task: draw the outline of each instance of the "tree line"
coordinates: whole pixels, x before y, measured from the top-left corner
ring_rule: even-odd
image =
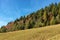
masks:
[[[60,3],[55,3],[53,4],[54,3],[50,4],[51,5],[44,7],[46,8],[41,8],[41,9],[36,11],[36,12],[31,13],[31,14],[26,16],[22,16],[18,19],[17,19],[13,22],[9,22],[6,26],[2,26],[0,29],[0,32],[6,32],[13,31],[22,30],[34,28],[44,27],[45,26],[59,24],[60,22]]]

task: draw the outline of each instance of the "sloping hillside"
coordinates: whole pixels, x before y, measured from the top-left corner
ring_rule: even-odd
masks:
[[[44,7],[46,8],[41,8],[41,9],[29,14],[30,15],[25,16],[21,16],[21,17],[12,22],[9,22],[6,26],[2,26],[0,29],[0,32],[4,32],[13,31],[22,30],[34,28],[42,27],[50,25],[60,24],[60,3],[55,3],[53,4],[54,3],[50,4],[51,5]]]
[[[59,39],[60,40],[60,24],[56,25],[54,25],[45,27],[37,28],[30,29],[17,31],[5,33],[0,33],[0,40],[58,40]]]

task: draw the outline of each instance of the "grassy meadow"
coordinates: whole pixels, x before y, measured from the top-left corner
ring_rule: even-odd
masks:
[[[60,40],[60,24],[56,25],[54,25],[45,27],[37,28],[30,29],[17,31],[4,33],[0,33],[0,40]]]

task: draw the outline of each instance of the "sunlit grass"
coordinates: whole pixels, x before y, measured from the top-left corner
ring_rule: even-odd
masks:
[[[36,28],[24,30],[17,31],[5,33],[0,33],[0,40],[55,40],[55,38],[58,39],[60,39],[60,35],[59,37],[60,33],[60,24],[56,25],[50,26],[40,28]]]

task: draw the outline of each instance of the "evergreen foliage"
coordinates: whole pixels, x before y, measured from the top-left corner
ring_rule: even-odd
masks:
[[[16,31],[16,30],[25,30],[25,29],[31,29],[31,28],[43,27],[43,26],[54,25],[54,24],[59,24],[60,23],[60,3],[57,4],[57,3],[54,4],[52,3],[51,5],[47,6],[45,8],[42,8],[40,10],[38,10],[39,11],[34,12],[29,15],[26,16],[22,16],[19,19],[16,19],[13,23],[13,25],[11,21],[10,23],[7,24],[6,26],[3,27],[1,27],[0,32],[7,32],[8,31],[8,28],[5,27],[11,27],[9,28],[10,30],[9,31]],[[12,24],[12,25],[11,24]]]

